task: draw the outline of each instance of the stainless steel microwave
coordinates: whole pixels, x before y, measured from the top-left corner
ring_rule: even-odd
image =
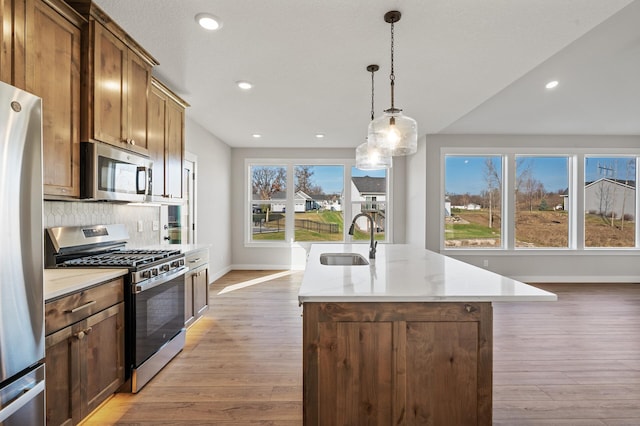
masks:
[[[153,163],[151,159],[142,155],[123,150],[107,144],[94,142],[81,142],[81,198],[110,201],[139,202],[150,201],[152,192],[152,171]]]

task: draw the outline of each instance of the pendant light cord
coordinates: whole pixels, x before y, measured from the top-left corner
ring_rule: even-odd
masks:
[[[371,69],[371,121],[375,120],[374,119],[374,77],[375,69]]]
[[[394,63],[394,22],[391,22],[391,71],[390,75],[391,97],[391,111],[395,110],[394,103],[394,88],[395,84]]]

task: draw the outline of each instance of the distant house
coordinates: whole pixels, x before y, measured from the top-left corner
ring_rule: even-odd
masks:
[[[445,207],[444,214],[445,212],[445,217],[451,217],[451,208],[452,208],[450,199],[447,197],[445,197]]]
[[[351,194],[352,202],[362,202],[358,204],[353,203],[353,216],[362,212],[370,214],[374,220],[376,228],[380,231],[384,230],[386,211],[386,177],[374,177],[366,176],[364,177],[352,177],[351,188]],[[363,231],[369,231],[369,223],[367,219],[363,217],[357,220],[356,224],[358,228]]]
[[[319,210],[321,206],[314,198],[302,191],[297,191],[294,195],[294,212],[303,212],[315,210]],[[286,192],[280,191],[271,195],[271,212],[286,212]],[[254,206],[264,204],[263,200],[260,200],[258,194],[254,194],[252,203]]]
[[[596,214],[619,218],[625,217],[635,220],[635,181],[623,180],[607,178],[602,178],[592,182],[585,183],[585,212],[592,214]]]
[[[313,197],[316,202],[320,204],[320,209],[325,210],[338,211],[342,211],[342,196],[339,194],[321,194],[319,195],[314,195]]]
[[[460,205],[450,206],[453,208],[463,210],[480,210],[481,208],[482,207],[478,204],[473,203],[469,203],[465,205]]]

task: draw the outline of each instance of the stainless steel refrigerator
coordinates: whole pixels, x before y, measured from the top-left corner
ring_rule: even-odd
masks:
[[[45,420],[44,364],[45,348],[44,325],[43,276],[42,176],[42,134],[41,99],[0,81],[0,426],[27,425],[43,425]]]

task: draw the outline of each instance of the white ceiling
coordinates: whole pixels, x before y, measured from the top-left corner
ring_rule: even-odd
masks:
[[[148,50],[160,63],[153,73],[191,104],[187,115],[232,147],[355,147],[365,139],[370,112],[370,75],[365,68],[370,64],[381,65],[376,77],[376,116],[389,106],[390,26],[382,18],[389,9],[403,12],[395,30],[396,105],[418,121],[419,135],[441,133],[578,134],[640,134],[640,0],[350,0],[133,0],[96,0],[97,4]],[[206,32],[195,23],[194,16],[201,11],[219,16],[225,25],[217,32]],[[256,87],[245,93],[235,86],[237,80],[250,80]],[[544,83],[555,78],[561,82],[554,92],[544,91]],[[320,141],[313,136],[321,132],[327,136]],[[262,139],[253,139],[252,133],[262,133]]]

